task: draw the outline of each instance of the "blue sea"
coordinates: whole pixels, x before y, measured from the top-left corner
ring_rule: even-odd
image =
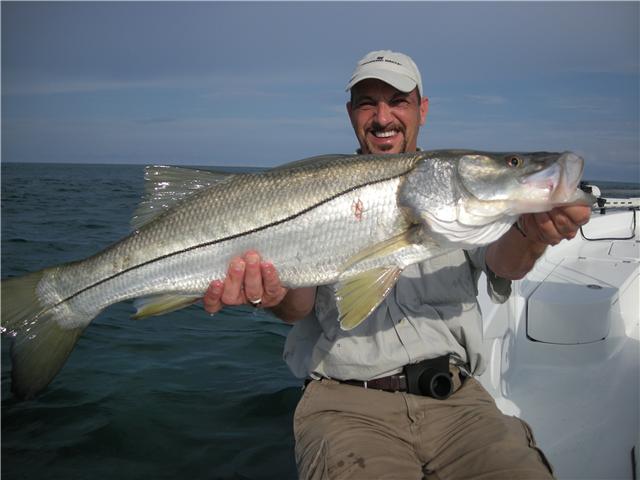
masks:
[[[212,479],[296,479],[293,447],[292,416],[301,394],[300,381],[293,377],[280,356],[289,327],[266,313],[247,308],[230,309],[211,317],[198,305],[160,317],[138,321],[129,319],[134,309],[129,301],[109,307],[88,327],[68,361],[46,391],[34,400],[19,402],[11,397],[9,339],[2,338],[2,479],[10,479]],[[128,234],[130,219],[143,191],[143,165],[24,164],[2,164],[2,278],[89,256]],[[606,196],[640,196],[639,185],[597,181]]]
[[[292,418],[302,385],[289,371],[281,357],[288,326],[268,314],[248,308],[231,309],[211,317],[198,305],[160,317],[137,321],[130,319],[134,307],[127,301],[106,309],[86,330],[62,370],[44,393],[34,400],[19,402],[11,397],[9,339],[2,338],[2,453],[1,474],[4,479],[267,479],[296,479],[293,445]],[[143,165],[2,164],[2,278],[89,256],[129,233],[129,221],[143,191]]]

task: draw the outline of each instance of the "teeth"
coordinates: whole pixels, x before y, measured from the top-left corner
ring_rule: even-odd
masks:
[[[392,130],[390,131],[380,131],[374,132],[374,135],[378,138],[387,138],[396,135],[398,132],[396,130]]]

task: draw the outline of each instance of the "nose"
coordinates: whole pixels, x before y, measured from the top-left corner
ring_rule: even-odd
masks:
[[[384,126],[392,121],[392,115],[390,106],[385,102],[378,102],[376,110],[376,120],[380,125]]]

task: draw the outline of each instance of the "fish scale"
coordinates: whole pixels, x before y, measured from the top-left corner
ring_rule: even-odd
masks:
[[[273,227],[248,234],[212,245],[175,255],[162,262],[155,262],[120,275],[73,298],[72,301],[85,311],[91,306],[98,311],[115,301],[173,291],[188,295],[202,296],[212,280],[224,277],[228,264],[232,257],[249,249],[258,249],[265,259],[277,264],[281,280],[289,288],[329,283],[336,280],[340,272],[340,268],[352,255],[392,235],[398,234],[407,229],[406,222],[398,221],[399,215],[396,205],[396,191],[400,180],[395,179],[370,187],[356,190]],[[364,199],[370,209],[361,220],[356,219],[352,211],[352,203],[357,199]],[[73,265],[65,275],[77,278],[80,265]],[[332,245],[332,249],[327,249],[325,245]],[[304,251],[304,256],[295,254]]]

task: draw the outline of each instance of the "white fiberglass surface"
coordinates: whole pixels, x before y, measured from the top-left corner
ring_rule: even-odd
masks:
[[[579,236],[550,249],[524,281],[514,282],[514,293],[506,304],[498,306],[489,303],[482,284],[479,289],[484,318],[485,339],[490,356],[488,368],[480,379],[492,394],[505,413],[519,416],[531,424],[538,443],[554,466],[558,479],[599,479],[632,478],[632,448],[638,443],[640,419],[640,347],[638,329],[640,314],[638,310],[640,259],[635,253],[639,239],[587,241]],[[529,300],[547,279],[561,280],[570,285],[575,279],[562,270],[563,263],[571,264],[578,261],[590,263],[587,269],[594,282],[617,289],[608,320],[611,324],[603,339],[587,343],[563,344],[534,341],[527,334]],[[589,238],[628,236],[631,222],[631,211],[594,216],[584,232]],[[585,318],[594,326],[598,325],[599,318]],[[576,310],[580,309],[580,296],[576,300]],[[589,309],[583,309],[581,315],[589,316]],[[613,264],[623,265],[622,269],[611,268]],[[618,278],[611,278],[612,273],[618,272]]]

